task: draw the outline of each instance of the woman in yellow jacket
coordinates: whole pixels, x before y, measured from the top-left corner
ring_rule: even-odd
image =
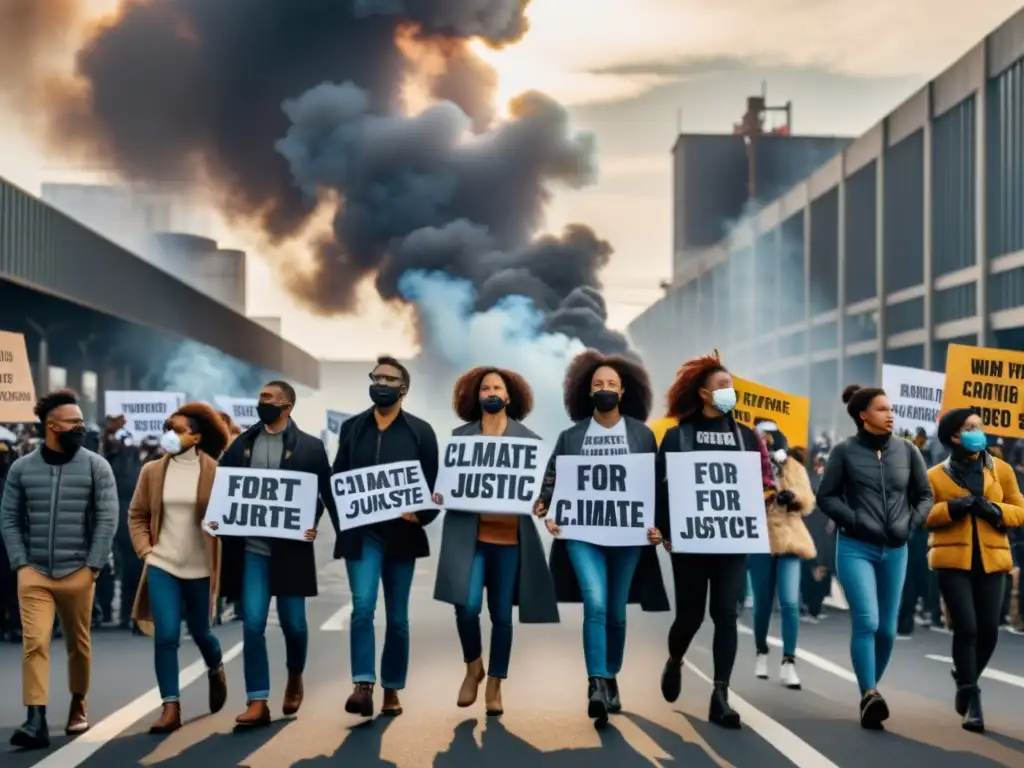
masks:
[[[953,629],[952,653],[955,665],[953,675],[957,685],[955,709],[963,718],[963,729],[982,733],[985,729],[977,681],[996,648],[1006,573],[1012,570],[1012,559],[1006,530],[1024,524],[1024,502],[1013,470],[1006,462],[989,454],[980,417],[968,409],[956,409],[945,414],[938,425],[937,438],[951,453],[947,460],[928,471],[934,495],[934,505],[925,523],[929,531],[929,565],[938,575],[939,587],[948,609]]]

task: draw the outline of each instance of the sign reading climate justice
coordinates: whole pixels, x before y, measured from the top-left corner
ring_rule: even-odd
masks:
[[[898,433],[905,431],[915,432],[919,427],[929,435],[935,434],[942,403],[945,383],[944,373],[903,366],[884,364],[883,369],[882,386],[891,400],[894,414],[894,431]]]
[[[110,415],[123,415],[125,419],[125,429],[137,440],[160,435],[164,432],[164,423],[169,416],[174,413],[184,400],[184,393],[147,391],[106,391],[105,396],[105,414]]]
[[[416,461],[403,461],[352,470],[336,474],[331,479],[332,491],[338,508],[340,527],[342,531],[399,518],[403,514],[439,508],[433,503],[420,463]]]
[[[314,528],[318,496],[318,480],[315,474],[295,471],[219,467],[216,472],[204,523],[217,523],[217,536],[252,536],[302,540],[307,530]]]
[[[564,539],[584,541],[603,546],[638,546],[648,544],[647,529],[654,526],[655,485],[654,480],[654,454],[629,454],[620,456],[558,456],[556,460],[556,481],[549,511],[558,526]]]
[[[980,416],[986,433],[1005,437],[1024,438],[1024,400],[1021,393],[1024,388],[1024,352],[950,344],[947,351],[946,384],[942,404],[943,412],[958,408],[971,408]]]
[[[666,462],[669,498],[672,553],[737,554],[770,553],[769,546],[760,454],[754,452],[697,451],[666,453]]]
[[[37,421],[34,411],[36,399],[31,370],[24,335],[0,330],[0,423],[33,423]]]
[[[527,438],[483,437],[458,437],[449,439],[442,454],[442,462],[433,491],[442,495],[444,506],[466,512],[490,513],[531,514],[551,450],[542,441]]]
[[[257,423],[259,419],[256,409],[257,403],[256,398],[242,398],[219,395],[214,398],[217,408],[229,415],[242,429],[247,429]]]

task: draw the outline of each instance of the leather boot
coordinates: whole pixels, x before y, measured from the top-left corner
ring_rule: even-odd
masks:
[[[271,724],[271,714],[267,702],[262,700],[248,702],[246,711],[236,717],[236,727],[243,728],[253,728],[267,726]]]
[[[478,696],[478,688],[480,684],[484,679],[485,675],[484,666],[481,658],[467,663],[465,676],[460,687],[457,702],[457,706],[463,708],[472,706],[475,702]]]
[[[503,714],[503,706],[501,692],[502,678],[488,677],[485,689],[485,708],[487,716],[499,716]]]
[[[382,716],[396,717],[402,714],[403,710],[400,702],[398,690],[385,687],[381,711]]]
[[[168,734],[180,729],[182,725],[181,718],[180,702],[163,702],[161,713],[157,720],[152,724],[149,730],[149,734]]]
[[[220,665],[217,669],[208,671],[208,700],[210,712],[215,714],[222,710],[226,702],[228,693],[224,667]]]
[[[72,698],[65,730],[66,735],[79,735],[88,731],[89,727],[85,697],[79,694],[74,694]]]
[[[962,725],[963,729],[975,733],[984,733],[985,729],[979,689],[977,686],[972,686],[968,696],[967,706]]]
[[[13,733],[10,739],[10,745],[23,749],[44,749],[49,747],[50,743],[45,706],[28,706],[27,711],[27,717],[25,722],[17,729]]]
[[[288,679],[284,695],[283,708],[283,715],[288,716],[296,714],[301,706],[304,696],[303,678],[301,673],[289,673]]]
[[[728,686],[724,683],[715,683],[711,697],[709,708],[709,722],[728,729],[739,729],[741,725],[740,716],[730,705],[728,701]]]
[[[610,714],[617,714],[621,712],[622,708],[618,684],[617,679],[613,677],[606,681],[608,704],[608,710]]]
[[[605,678],[590,677],[588,684],[588,716],[595,721],[595,725],[602,726],[608,722],[608,709],[607,686]]]
[[[364,717],[372,717],[374,708],[373,695],[374,685],[371,683],[355,683],[354,690],[345,703],[345,711],[350,714],[355,714]]]

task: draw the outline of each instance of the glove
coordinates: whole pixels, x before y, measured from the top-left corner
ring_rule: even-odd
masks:
[[[948,512],[951,520],[956,521],[961,519],[971,512],[977,503],[977,499],[972,494],[965,497],[954,499],[948,502]]]
[[[1001,508],[996,504],[985,499],[978,499],[974,507],[974,513],[977,519],[983,520],[998,530],[1005,530]]]
[[[784,490],[777,493],[775,499],[776,504],[781,507],[787,508],[796,501],[796,496],[791,490]]]

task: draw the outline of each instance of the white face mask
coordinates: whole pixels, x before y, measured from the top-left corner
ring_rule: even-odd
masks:
[[[788,456],[787,452],[783,449],[777,449],[772,455],[774,462],[779,465],[783,464],[787,460]]]
[[[160,437],[160,446],[167,454],[175,455],[181,452],[182,448],[180,437],[173,431],[167,431]]]

